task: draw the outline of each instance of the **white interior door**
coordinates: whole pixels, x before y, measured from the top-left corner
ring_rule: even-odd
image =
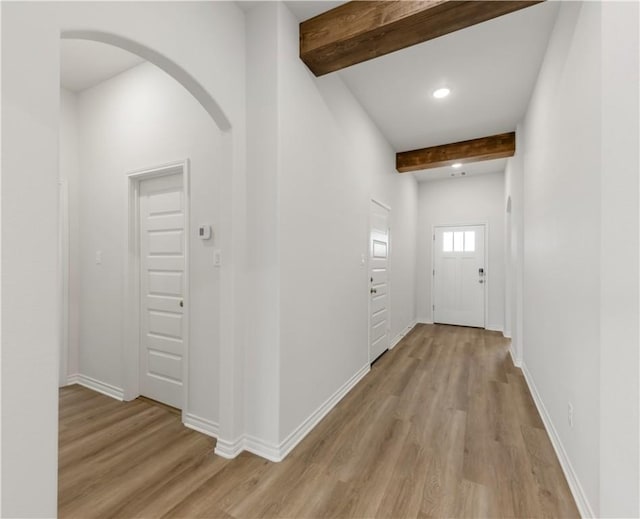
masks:
[[[184,340],[184,323],[183,300],[185,284],[185,205],[182,174],[159,177],[141,181],[139,192],[140,286],[141,290],[140,335],[140,373],[139,382],[140,394],[177,408],[182,408]]]
[[[434,235],[433,305],[433,318],[435,323],[449,324],[476,327],[485,327],[485,295],[487,275],[485,264],[485,229],[483,225],[474,226],[436,227]]]
[[[369,291],[370,295],[369,318],[370,362],[372,362],[389,348],[389,301],[388,277],[389,239],[389,210],[375,202],[371,201],[369,253]]]

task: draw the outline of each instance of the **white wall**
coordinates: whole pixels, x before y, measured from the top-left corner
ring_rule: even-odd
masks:
[[[66,189],[68,239],[67,244],[68,279],[67,288],[68,307],[67,312],[67,336],[66,371],[63,375],[63,379],[70,375],[77,374],[79,370],[79,321],[80,307],[78,298],[80,288],[78,275],[80,266],[79,261],[78,239],[80,222],[79,205],[79,172],[80,174],[77,96],[72,92],[61,88],[60,111],[60,130],[59,143],[60,177],[63,182],[63,189]]]
[[[600,180],[601,221],[600,280],[601,305],[600,342],[600,478],[600,515],[611,517],[636,517],[640,515],[640,486],[639,371],[640,318],[639,297],[639,209],[640,205],[639,184],[640,161],[639,156],[640,70],[640,11],[638,3],[604,2],[602,8],[602,162]]]
[[[220,179],[224,172],[220,151],[221,141],[220,131],[196,99],[171,77],[151,64],[143,64],[78,94],[78,123],[80,166],[79,183],[69,182],[79,194],[79,209],[75,225],[79,225],[76,255],[70,255],[78,264],[76,269],[79,307],[80,373],[107,384],[122,388],[124,383],[123,346],[124,277],[128,195],[126,173],[186,159],[190,160],[190,183],[191,222],[187,231],[191,237],[190,262],[190,309],[189,379],[187,413],[218,423],[218,374],[220,291],[219,269],[213,267],[213,247],[218,246],[216,235],[220,227]],[[197,239],[198,224],[213,225],[214,240],[204,241]],[[96,251],[102,251],[102,264],[95,264]],[[63,98],[62,110],[66,111],[68,95]],[[63,141],[60,152],[67,150]]]
[[[599,516],[636,517],[638,513],[638,205],[638,8],[636,3],[585,3],[563,3],[524,123],[524,365],[548,416],[552,434],[569,460],[565,464],[583,512]],[[574,409],[574,427],[568,426],[567,408],[570,401]]]
[[[252,295],[247,301],[247,310],[246,401],[245,433],[273,444],[278,442],[280,330],[280,268],[278,238],[280,231],[278,201],[278,80],[277,8],[275,3],[268,3],[252,9],[246,16],[247,22],[247,196],[248,236],[247,245],[248,284]]]
[[[524,127],[524,223],[524,363],[532,377],[594,511],[599,512],[599,374],[600,294],[598,274],[600,270],[600,168],[601,162],[600,129],[600,6],[595,3],[569,3],[562,6],[527,114]],[[574,406],[575,426],[570,430],[567,418],[569,401]]]
[[[263,305],[254,307],[250,322],[257,324],[248,343],[247,395],[254,395],[247,406],[248,435],[264,440],[264,446],[277,452],[286,438],[361,369],[368,365],[368,286],[366,265],[361,265],[361,255],[367,256],[369,206],[371,196],[391,206],[391,338],[395,338],[414,322],[414,289],[416,184],[412,176],[399,176],[394,168],[395,154],[337,74],[316,79],[298,58],[298,22],[284,4],[263,3],[248,12],[248,90],[259,97],[248,101],[249,126],[258,125],[248,133],[249,166],[250,194],[255,227],[248,232],[256,254],[263,254],[251,269],[267,273],[267,284],[256,286],[256,299]],[[252,85],[256,81],[277,94],[275,102]],[[279,302],[279,310],[268,307],[269,301]],[[276,140],[275,152],[264,144]],[[258,372],[258,367],[263,369],[255,381],[250,374]],[[278,366],[273,366],[270,355],[278,359]]]
[[[418,192],[417,308],[418,321],[423,322],[433,322],[432,303],[432,234],[434,225],[488,223],[487,249],[488,263],[487,267],[488,287],[487,329],[502,331],[504,326],[504,220],[505,216],[504,193],[504,172],[490,174],[420,182]]]
[[[2,316],[2,360],[1,364],[2,402],[2,515],[6,517],[52,517],[56,515],[57,483],[57,440],[59,309],[57,257],[58,241],[58,108],[60,96],[57,61],[54,50],[48,53],[46,38],[24,39],[25,34],[38,35],[42,30],[42,19],[29,16],[16,21],[16,16],[23,6],[2,4],[2,154],[1,161],[2,205],[2,284],[0,289]],[[32,229],[38,229],[38,239],[33,239]],[[24,56],[25,46],[33,54]]]
[[[369,362],[367,329],[368,273],[360,258],[367,255],[369,206],[371,196],[391,207],[391,233],[392,247],[390,264],[391,316],[390,338],[394,338],[414,322],[414,260],[416,193],[415,178],[399,175],[395,169],[395,153],[337,74],[317,80],[298,58],[298,22],[285,6],[279,6],[279,73],[278,77],[280,114],[280,187],[279,191],[281,275],[280,441],[284,439],[327,399]]]
[[[62,30],[88,30],[93,35],[114,37],[122,44],[134,48],[180,77],[209,109],[224,130],[223,143],[226,175],[223,180],[221,245],[225,259],[221,271],[221,296],[228,304],[222,305],[220,320],[220,402],[221,434],[230,435],[241,425],[241,403],[232,398],[241,392],[243,343],[242,328],[244,249],[245,212],[244,153],[245,140],[244,15],[233,2],[129,2],[113,3],[76,2],[70,3],[2,3],[2,346],[2,515],[14,517],[56,515],[57,440],[58,324],[59,302],[57,256],[59,93],[59,40]],[[38,229],[38,239],[34,239],[33,229]]]
[[[282,440],[368,362],[368,274],[366,266],[361,264],[361,255],[367,256],[369,205],[372,196],[391,207],[391,249],[390,269],[391,339],[395,337],[414,321],[414,274],[416,203],[416,183],[414,177],[399,175],[395,169],[395,153],[337,74],[317,79],[299,59],[298,21],[285,6],[280,6],[279,72],[280,176],[279,205],[280,210],[281,288],[280,440]]]

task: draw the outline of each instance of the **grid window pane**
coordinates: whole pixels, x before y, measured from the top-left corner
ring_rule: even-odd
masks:
[[[464,250],[463,244],[464,234],[462,231],[457,231],[455,232],[454,233],[454,251],[456,252],[460,252]]]
[[[452,252],[453,250],[453,232],[444,232],[443,235],[443,252]]]
[[[464,251],[467,252],[474,252],[475,250],[475,231],[467,231],[465,232],[464,243]]]

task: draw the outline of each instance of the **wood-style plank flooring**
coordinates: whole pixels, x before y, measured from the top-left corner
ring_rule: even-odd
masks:
[[[401,518],[408,517],[579,517],[574,501],[520,370],[514,367],[508,354],[508,343],[498,333],[475,329],[437,325],[419,325],[395,348],[383,356],[363,379],[282,463],[272,463],[245,452],[233,461],[213,455],[214,440],[182,426],[176,413],[143,400],[122,403],[75,385],[60,391],[59,516],[82,518],[154,518],[363,517]]]

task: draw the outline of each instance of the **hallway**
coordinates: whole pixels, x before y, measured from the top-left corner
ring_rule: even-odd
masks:
[[[60,390],[59,517],[419,517],[578,517],[576,506],[520,370],[514,367],[508,353],[508,343],[500,334],[483,330],[436,325],[419,325],[394,349],[383,356],[366,376],[281,464],[272,463],[245,452],[233,461],[212,455],[213,440],[182,426],[173,412],[141,400],[124,404],[76,385]]]

